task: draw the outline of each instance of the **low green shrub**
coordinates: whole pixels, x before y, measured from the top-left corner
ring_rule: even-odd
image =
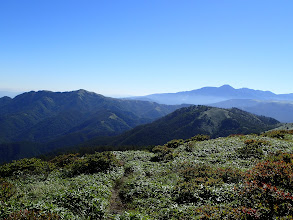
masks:
[[[0,202],[3,201],[1,202],[6,202],[13,196],[15,192],[15,188],[13,184],[0,179]]]
[[[163,146],[165,146],[169,148],[176,148],[183,144],[184,144],[184,140],[183,139],[175,140],[177,139],[173,140],[172,140],[168,142]]]
[[[21,220],[55,220],[62,219],[58,215],[54,213],[50,213],[38,210],[29,210],[25,209],[17,212],[11,213],[8,218],[6,218],[4,219],[11,220],[16,220],[14,219]]]
[[[283,153],[278,152],[275,156],[271,156],[265,161],[260,162],[251,169],[246,172],[244,185],[238,190],[241,203],[244,208],[242,212],[250,218],[256,216],[260,219],[273,219],[293,216],[293,162],[292,164],[293,154]]]
[[[193,137],[191,137],[191,138],[186,140],[185,142],[194,141],[203,141],[211,139],[210,138],[210,136],[206,135],[198,134],[200,135],[197,135]]]
[[[285,153],[278,153],[276,157],[269,157],[270,160],[262,161],[257,164],[251,169],[246,173],[246,180],[250,182],[255,182],[261,186],[263,183],[268,184],[288,190],[292,192],[293,192],[293,154]]]
[[[57,156],[51,160],[49,161],[54,164],[55,164],[55,166],[60,168],[64,168],[64,167],[69,165],[72,164],[79,159],[79,155],[78,153],[76,154],[65,154]]]
[[[240,158],[244,158],[244,159],[252,157],[260,159],[264,156],[264,153],[262,149],[264,145],[265,146],[269,145],[271,144],[267,141],[250,139],[244,142],[245,146],[240,148],[236,150],[236,153],[238,153]]]
[[[209,166],[205,164],[197,164],[183,169],[178,173],[182,178],[178,181],[173,191],[173,197],[176,202],[181,204],[184,203],[197,203],[195,202],[206,200],[206,201],[210,200],[215,202],[222,201],[214,191],[213,193],[212,187],[217,187],[222,185],[225,183],[237,183],[242,177],[242,173],[239,169],[225,168],[218,168]]]
[[[237,208],[226,206],[222,207],[224,206],[215,205],[217,206],[207,205],[205,205],[195,209],[196,217],[196,219],[200,219],[204,220],[209,219],[233,219],[237,220],[242,219],[246,219],[244,214],[241,212],[239,208]]]
[[[66,174],[69,176],[74,176],[82,174],[91,174],[101,172],[108,170],[113,167],[116,167],[121,165],[121,163],[112,152],[101,152],[103,153],[96,152],[95,154],[87,155],[83,157],[77,159],[72,163],[68,164],[66,167],[70,171]]]
[[[221,179],[221,182],[226,183],[238,183],[242,178],[243,172],[240,170],[236,168],[228,167],[213,167],[206,164],[193,164],[195,165],[182,164],[183,168],[179,171],[179,175],[183,177],[184,181],[188,181],[195,180],[196,178],[203,178],[204,182],[208,183],[208,178]],[[203,180],[201,179],[200,184]]]
[[[119,220],[146,220],[153,219],[148,216],[136,211],[130,210],[129,211],[125,211],[122,215],[119,216]]]
[[[287,163],[293,163],[293,154],[291,153],[285,153],[281,151],[277,151],[279,152],[272,153],[267,156],[266,160],[273,162],[282,161],[286,162]]]
[[[169,148],[175,148],[180,147],[178,146],[185,144],[183,143],[192,142],[190,141],[195,142],[209,140],[211,136],[200,134],[198,135],[197,135],[185,140],[181,139],[175,140],[177,139],[173,140],[170,141],[166,143],[168,144],[163,145]]]
[[[229,137],[244,137],[246,135],[242,134],[231,134],[227,137],[231,138]]]
[[[252,218],[256,216],[260,219],[277,219],[277,217],[284,217],[293,215],[293,195],[283,190],[269,184],[252,182],[247,182],[239,193],[241,203],[243,206],[242,212],[248,216],[248,217]],[[253,212],[248,212],[249,209]]]
[[[4,177],[8,177],[13,175],[22,174],[36,175],[41,174],[45,174],[49,173],[52,169],[53,168],[52,164],[42,160],[34,158],[28,159],[25,158],[20,160],[5,164],[1,166],[0,167],[0,176]]]
[[[155,147],[152,149],[152,153],[153,152],[157,154],[155,156],[151,158],[151,161],[156,162],[165,161],[173,159],[175,155],[173,154],[174,150],[174,148],[170,148],[166,146],[167,145],[161,146],[160,145]]]
[[[273,138],[284,139],[286,135],[287,134],[291,135],[293,134],[293,130],[273,130],[271,131],[266,132],[263,134],[261,135],[264,136]]]

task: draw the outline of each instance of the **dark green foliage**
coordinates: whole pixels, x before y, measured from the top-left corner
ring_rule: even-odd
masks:
[[[207,205],[202,206],[199,208],[195,209],[195,211],[197,215],[197,219],[207,220],[208,219],[218,220],[221,219],[233,219],[238,220],[243,219],[241,220],[247,219],[241,212],[239,208],[235,208],[227,206],[224,207],[219,205],[211,205],[207,204]]]
[[[155,162],[164,161],[162,160],[166,161],[174,158],[173,151],[175,150],[172,148],[167,147],[167,145],[161,146],[160,145],[155,147],[154,147],[152,151],[157,154],[151,159],[151,161]]]
[[[185,143],[190,142],[194,142],[208,140],[209,138],[209,136],[205,135],[197,135],[189,139],[183,140],[182,139],[176,140],[172,140],[168,142],[164,145],[163,146],[159,145],[153,148],[152,151],[152,152],[156,153],[156,157],[155,155],[152,159],[152,161],[156,162],[161,161],[165,161],[173,159],[177,156],[173,152],[175,148],[177,148]]]
[[[183,144],[185,142],[181,139],[177,140],[172,140],[168,142],[168,143],[163,146],[166,146],[168,148],[176,148]]]
[[[102,219],[105,213],[105,210],[101,210],[97,203],[98,203],[97,200],[93,200],[93,196],[89,193],[76,193],[76,192],[72,190],[68,190],[61,196],[63,197],[57,198],[57,200],[58,204],[65,208],[70,210],[74,213],[85,217],[89,219]]]
[[[11,103],[12,98],[11,98],[7,96],[3,96],[5,97],[1,97],[0,100],[0,107],[1,107],[9,103],[10,101]]]
[[[63,168],[66,166],[68,166],[74,164],[77,160],[81,159],[77,156],[79,156],[79,154],[65,154],[57,156],[51,160],[49,161],[54,164],[58,167]]]
[[[50,171],[52,168],[52,164],[49,163],[36,158],[26,159],[27,158],[5,164],[1,166],[0,167],[0,176],[3,177],[8,177],[14,175],[22,175],[26,174],[31,175],[36,175],[43,174],[47,175]]]
[[[3,202],[7,202],[14,194],[15,192],[15,188],[12,183],[7,182],[4,180],[0,178],[0,205],[2,201]]]
[[[104,152],[100,153],[96,153],[91,155],[86,155],[77,159],[74,159],[74,162],[69,164],[66,166],[69,170],[70,171],[66,174],[69,176],[74,176],[82,174],[91,174],[101,172],[103,172],[113,167],[121,165],[119,161],[112,152]]]
[[[289,164],[292,163],[293,163],[293,161],[292,154],[286,153],[284,153],[280,151],[279,151],[275,153],[272,153],[266,158],[267,160],[272,162],[283,161]]]
[[[183,164],[184,169],[180,170],[180,176],[182,177],[175,187],[173,192],[174,200],[179,203],[196,203],[200,201],[202,202],[207,199],[211,200],[216,203],[222,201],[213,192],[210,187],[222,185],[224,183],[235,183],[239,182],[242,178],[242,173],[239,169],[225,168],[217,168],[213,167],[203,164],[197,164],[193,165]],[[233,198],[227,197],[226,202]]]
[[[153,148],[153,152],[141,151],[108,152],[89,154],[72,154],[60,155],[47,162],[37,159],[26,159],[1,166],[0,170],[5,170],[8,177],[0,178],[0,219],[175,219],[292,219],[293,213],[293,160],[291,134],[286,134],[284,139],[277,139],[252,135],[241,137],[235,136],[209,140],[204,136],[200,135],[186,140],[175,140]],[[37,177],[43,175],[42,163],[50,166],[49,175],[47,179]],[[264,149],[266,153],[257,158],[253,156],[257,148]],[[189,145],[191,150],[186,150]],[[20,178],[24,174],[25,178]]]
[[[90,146],[88,147],[79,146],[75,147],[68,147],[53,151],[53,152],[41,155],[38,157],[46,161],[49,161],[53,159],[58,156],[61,156],[61,158],[65,155],[73,154],[77,154],[81,156],[88,154],[93,154],[97,152],[115,151],[119,151],[138,150],[151,151],[153,148],[153,146]]]
[[[22,159],[23,158],[34,157],[40,154],[40,153],[44,153],[44,146],[41,144],[34,143],[30,142],[15,142],[13,143],[4,143],[0,144],[0,164],[14,160]]]
[[[62,219],[57,214],[53,213],[49,213],[44,211],[38,210],[30,210],[24,209],[26,210],[21,210],[17,212],[11,213],[8,218],[5,219],[10,220],[16,220],[14,219],[21,220],[55,220]]]
[[[178,140],[172,140],[168,142],[164,145],[163,146],[159,145],[153,148],[152,151],[152,152],[156,153],[156,157],[155,155],[151,160],[155,162],[162,161],[166,161],[174,159],[175,156],[176,158],[176,153],[173,153],[174,149],[177,148],[182,145],[189,142],[194,142],[208,140],[210,137],[207,135],[202,135],[200,134],[185,140],[180,139]],[[187,146],[187,150],[189,148],[188,144]]]
[[[239,155],[240,158],[247,158],[251,157],[258,158],[258,159],[262,158],[264,154],[262,148],[263,146],[270,145],[270,143],[266,141],[259,140],[255,140],[252,139],[248,140],[247,140],[243,143],[245,143],[245,146],[241,148],[237,149],[237,151],[236,151]]]
[[[239,193],[241,197],[241,204],[245,207],[243,212],[249,217],[257,216],[261,219],[272,219],[278,217],[284,217],[293,216],[293,168],[293,154],[279,153],[270,157],[265,161],[259,163],[245,174],[245,186],[239,189]],[[244,210],[254,210],[251,214]]]
[[[246,175],[246,179],[251,182],[255,181],[261,185],[263,183],[267,183],[274,186],[278,187],[282,187],[282,188],[290,191],[293,192],[293,154],[283,153],[280,152],[276,154],[268,157],[267,160],[259,163],[249,171]]]
[[[168,142],[163,146],[165,146],[169,148],[176,148],[185,143],[189,142],[193,142],[209,140],[210,138],[210,136],[206,135],[199,134],[197,135],[185,140],[181,139],[177,140],[172,140]]]
[[[211,139],[210,138],[210,136],[201,134],[199,134],[195,136],[190,138],[190,139],[185,140],[185,142],[194,141],[203,141]]]
[[[289,134],[293,134],[293,130],[272,130],[274,131],[269,131],[264,133],[263,135],[262,133],[262,136],[273,137],[271,138],[285,139],[286,135]]]
[[[283,139],[284,139],[286,132],[278,130],[274,130],[274,131],[267,132],[263,135],[266,136],[274,138]]]
[[[243,134],[232,134],[227,137],[243,137],[245,135]]]
[[[200,184],[204,183],[206,185],[214,185],[222,181],[218,177],[218,173],[215,173],[215,170],[211,167],[207,165],[203,164],[196,164],[194,165],[188,166],[184,169],[180,171],[180,175],[184,178],[182,179],[187,182],[194,181],[197,185]],[[211,178],[217,181],[207,181]]]
[[[205,135],[204,140],[209,136],[213,138],[222,136],[224,137],[233,134],[241,134],[260,133],[278,126],[279,121],[272,119],[254,115],[234,108],[232,109],[223,109],[205,106],[190,106],[192,107],[181,108],[170,114],[149,124],[137,127],[113,139],[113,142],[109,145],[134,145],[136,146],[161,145],[174,139],[188,139],[199,134]]]
[[[0,146],[0,163],[22,158],[35,156],[52,151],[61,147],[72,146],[76,145],[95,137],[112,136],[120,134],[137,126],[143,124],[150,122],[171,112],[179,108],[181,106],[169,106],[145,101],[123,100],[110,98],[83,90],[69,92],[54,92],[44,91],[24,93],[6,102],[0,107],[0,144],[5,144]],[[8,149],[13,149],[13,153],[5,153],[12,151]],[[26,144],[30,142],[30,145]]]

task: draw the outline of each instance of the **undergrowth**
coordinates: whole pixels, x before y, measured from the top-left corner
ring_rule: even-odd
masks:
[[[143,151],[118,151],[81,155],[75,154],[61,155],[49,161],[33,158],[20,160],[0,166],[0,219],[7,219],[293,219],[293,154],[292,131],[272,131],[261,135],[235,135],[224,138],[210,139],[206,136],[201,135],[187,140],[174,140],[163,145],[154,147],[151,152]]]

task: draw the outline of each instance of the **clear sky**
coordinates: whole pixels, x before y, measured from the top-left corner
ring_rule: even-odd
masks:
[[[293,93],[293,0],[287,0],[93,0],[2,0],[0,6],[0,90],[14,90],[23,91],[38,90],[67,91],[83,89],[110,96],[141,95],[156,93],[186,91],[208,86],[220,86],[227,83],[236,88],[247,88],[267,90],[277,93]]]

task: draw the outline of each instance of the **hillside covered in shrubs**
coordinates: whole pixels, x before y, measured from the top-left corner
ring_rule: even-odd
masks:
[[[35,158],[29,159],[24,159],[5,164],[0,167],[0,219],[7,219],[293,219],[293,131],[271,131],[260,135],[234,135],[224,138],[210,139],[205,135],[198,135],[192,138],[184,140],[174,140],[162,145],[154,147],[151,151],[113,151],[90,154],[74,154],[60,155],[47,161]]]

